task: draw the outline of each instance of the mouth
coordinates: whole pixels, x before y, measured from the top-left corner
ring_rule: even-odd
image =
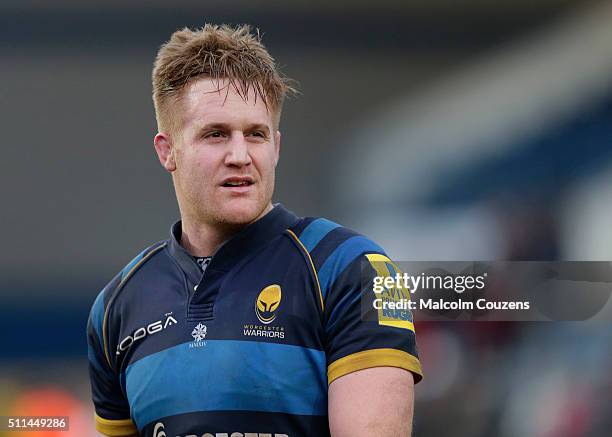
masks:
[[[234,177],[232,178],[227,178],[221,183],[221,187],[231,189],[237,191],[244,191],[251,187],[255,182],[252,178],[246,177]]]

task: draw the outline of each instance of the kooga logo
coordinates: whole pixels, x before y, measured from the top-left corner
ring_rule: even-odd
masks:
[[[201,434],[201,437],[291,437],[286,434],[282,434],[274,433],[276,434],[266,433],[256,433],[249,432],[243,433],[239,432],[225,433],[217,433],[213,434],[204,432],[206,433]],[[164,424],[161,422],[159,422],[154,425],[153,437],[167,437],[164,429]],[[190,434],[183,437],[198,437],[200,436],[194,434]],[[181,437],[183,436],[178,435],[175,437]]]
[[[143,327],[138,328],[133,334],[126,337],[120,342],[117,348],[116,355],[118,355],[128,349],[132,344],[148,335],[151,335],[160,332],[168,327],[178,323],[176,319],[172,316],[172,312],[165,314],[166,318],[163,324],[161,319]]]

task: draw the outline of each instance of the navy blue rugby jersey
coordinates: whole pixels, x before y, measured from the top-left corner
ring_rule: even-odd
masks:
[[[378,245],[358,234],[323,218],[299,218],[278,204],[272,211],[231,238],[218,249],[204,273],[187,251],[180,244],[181,222],[174,223],[170,238],[145,249],[111,280],[94,301],[88,324],[89,367],[97,429],[108,436],[138,435],[161,437],[270,437],[329,436],[327,409],[328,385],[338,378],[353,371],[378,366],[395,366],[413,372],[416,382],[422,378],[410,311],[386,313],[372,320],[362,316],[363,303],[375,298],[371,287],[366,284],[376,275],[394,273],[390,262]],[[389,261],[383,267],[372,261]]]

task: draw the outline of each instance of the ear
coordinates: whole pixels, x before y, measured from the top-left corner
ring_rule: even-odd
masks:
[[[275,134],[274,135],[275,158],[275,166],[277,165],[279,160],[280,154],[281,134],[279,130],[276,130]]]
[[[176,170],[175,151],[169,135],[162,133],[157,133],[154,139],[154,146],[161,164],[167,171],[172,172]]]

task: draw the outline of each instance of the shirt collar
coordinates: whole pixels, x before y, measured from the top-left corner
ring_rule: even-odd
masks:
[[[298,220],[297,216],[280,204],[276,204],[271,211],[257,221],[244,228],[220,246],[215,253],[207,270],[218,270],[227,271],[242,258],[273,238],[281,234]],[[198,284],[202,276],[202,271],[188,251],[179,244],[182,230],[180,219],[172,225],[168,247],[171,255],[190,279],[192,283]]]

